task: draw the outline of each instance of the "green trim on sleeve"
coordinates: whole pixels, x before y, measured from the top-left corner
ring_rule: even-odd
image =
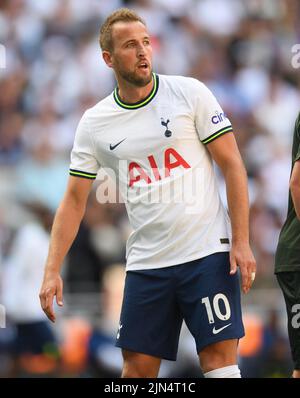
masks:
[[[69,173],[72,176],[85,178],[93,180],[96,179],[97,175],[97,173],[90,173],[77,170],[71,169],[70,168]]]
[[[229,126],[225,127],[220,130],[219,130],[211,135],[205,139],[201,141],[204,145],[205,145],[211,142],[222,135],[231,132],[233,132],[232,126]]]

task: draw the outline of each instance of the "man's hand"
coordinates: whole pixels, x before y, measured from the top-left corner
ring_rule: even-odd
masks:
[[[56,301],[59,306],[63,306],[63,281],[58,273],[53,274],[45,274],[44,280],[41,289],[39,296],[40,298],[41,306],[43,310],[49,319],[54,323],[56,318],[53,308],[53,300],[56,295]]]
[[[232,248],[230,252],[230,274],[232,275],[236,273],[238,265],[239,265],[242,278],[242,290],[246,295],[249,291],[255,278],[256,266],[256,262],[253,255],[250,247],[248,243],[238,244],[237,243],[232,245]]]

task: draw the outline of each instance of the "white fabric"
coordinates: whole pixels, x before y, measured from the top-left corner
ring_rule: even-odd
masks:
[[[79,124],[71,156],[71,169],[88,173],[97,173],[101,165],[116,180],[125,203],[133,231],[127,242],[127,270],[135,270],[161,268],[187,262],[217,252],[230,250],[230,243],[221,243],[222,238],[232,239],[229,218],[220,200],[211,157],[202,141],[223,129],[231,126],[226,116],[217,117],[223,112],[215,97],[204,84],[192,78],[159,75],[159,86],[157,94],[148,104],[137,109],[125,109],[117,104],[112,94],[85,112]],[[142,168],[148,177],[148,181],[142,178],[129,186],[129,178],[128,169],[131,162]],[[165,198],[172,192],[172,200],[165,204],[159,195],[163,190]],[[159,180],[153,169],[154,161],[157,165],[161,179]],[[146,203],[149,196],[159,198],[156,203]],[[169,177],[165,171],[166,162],[172,165]],[[136,166],[133,170],[134,179],[140,174]],[[187,200],[196,198],[196,202],[192,206]],[[168,127],[172,134],[169,138],[165,134]],[[120,143],[115,149],[110,150],[110,146]],[[167,128],[162,123],[169,120]]]
[[[233,366],[228,366],[213,370],[209,372],[205,373],[204,372],[204,377],[207,378],[241,378],[241,374],[238,365],[231,365]]]
[[[39,224],[31,223],[21,228],[18,232],[12,247],[10,256],[4,267],[3,276],[3,299],[7,314],[12,320],[19,323],[40,321],[47,319],[40,306],[39,293],[42,282],[45,262],[47,257],[49,242],[49,235]]]

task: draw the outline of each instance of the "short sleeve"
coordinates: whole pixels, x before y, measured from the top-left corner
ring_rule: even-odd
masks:
[[[233,131],[230,121],[213,94],[204,84],[193,78],[195,82],[194,86],[195,106],[195,119],[197,132],[202,143],[206,145],[222,135]]]
[[[98,171],[100,167],[99,163],[95,156],[94,151],[91,134],[89,128],[86,112],[81,119],[79,123],[76,131],[74,143],[71,155],[70,175],[78,177],[86,178],[91,179],[95,179]]]

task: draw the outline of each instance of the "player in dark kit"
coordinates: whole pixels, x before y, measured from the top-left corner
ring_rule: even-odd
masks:
[[[295,124],[292,153],[292,169],[290,181],[289,201],[287,218],[281,231],[275,258],[275,272],[279,284],[283,293],[286,305],[288,320],[288,331],[294,366],[293,378],[300,378],[300,161],[300,112]]]

